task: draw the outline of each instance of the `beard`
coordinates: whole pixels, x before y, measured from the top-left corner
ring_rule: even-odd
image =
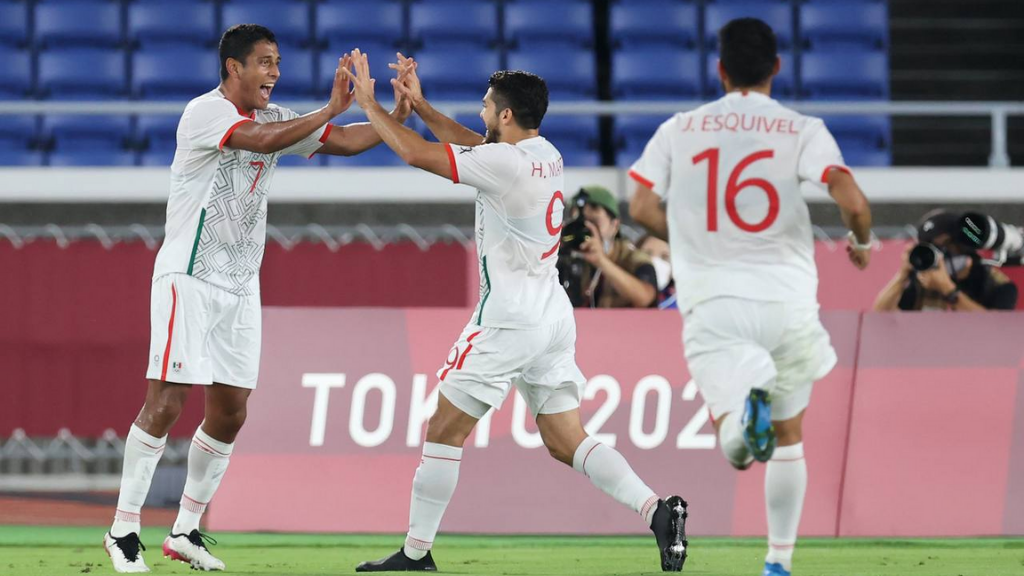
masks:
[[[500,131],[498,127],[487,127],[485,134],[485,138],[484,143],[486,144],[499,143],[501,135]]]

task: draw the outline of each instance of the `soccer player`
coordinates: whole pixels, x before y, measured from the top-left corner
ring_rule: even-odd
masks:
[[[273,32],[261,26],[245,24],[227,29],[219,44],[221,85],[188,103],[177,128],[177,150],[172,165],[165,240],[156,258],[151,303],[151,335],[146,402],[127,435],[121,486],[114,522],[103,543],[117,572],[149,572],[140,551],[140,514],[169,431],[177,419],[193,384],[205,386],[205,419],[195,433],[188,455],[188,472],[179,514],[163,545],[164,555],[203,570],[223,570],[224,563],[210,554],[206,542],[211,540],[199,531],[199,521],[225,473],[237,434],[245,421],[247,398],[257,384],[261,339],[259,271],[266,239],[267,195],[275,166],[282,154],[356,154],[381,142],[375,130],[367,123],[335,128],[328,122],[350,106],[353,99],[346,76],[336,71],[330,100],[325,107],[303,116],[269,103],[272,92],[280,77],[280,56]],[[395,109],[396,122],[404,121],[412,109],[406,102]],[[339,60],[339,67],[348,63],[348,55]]]
[[[575,363],[575,323],[568,297],[559,285],[555,264],[564,204],[563,161],[557,149],[537,132],[548,105],[547,84],[538,76],[520,71],[498,71],[491,76],[480,115],[486,127],[485,137],[440,114],[422,97],[413,62],[399,57],[399,80],[392,81],[442,143],[430,143],[389,116],[375,100],[367,58],[356,49],[352,57],[356,99],[386,144],[410,165],[477,188],[476,238],[481,282],[480,302],[439,373],[438,408],[428,423],[422,458],[413,481],[409,531],[403,548],[382,560],[360,563],[356,571],[436,571],[431,549],[445,510],[455,490],[465,441],[478,421],[492,408],[499,408],[514,385],[527,402],[550,455],[587,476],[599,489],[638,513],[655,534],[664,570],[680,571],[685,557],[686,503],[676,495],[663,501],[637,476],[620,453],[588,436],[580,422],[579,407],[585,379]]]
[[[764,576],[788,576],[807,482],[801,424],[814,382],[828,374],[838,359],[818,318],[817,281],[811,223],[800,189],[803,183],[827,187],[851,233],[847,252],[852,263],[861,270],[869,264],[871,216],[868,203],[845,164],[835,141],[820,119],[799,115],[770,98],[772,80],[780,67],[773,30],[759,19],[743,18],[727,23],[719,33],[719,74],[727,95],[690,112],[676,114],[660,126],[629,173],[637,185],[630,215],[654,234],[670,241],[672,264],[684,326],[683,340],[689,369],[711,411],[721,447],[729,463],[743,471],[755,460],[768,463],[765,482],[769,543]]]

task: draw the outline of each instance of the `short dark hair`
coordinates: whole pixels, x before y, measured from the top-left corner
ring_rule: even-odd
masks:
[[[238,24],[227,29],[222,36],[219,43],[220,75],[222,81],[228,79],[228,72],[226,66],[228,58],[236,59],[244,64],[245,60],[252,52],[256,43],[263,41],[277,44],[276,37],[271,30],[263,26],[255,24]]]
[[[549,93],[545,81],[540,77],[534,74],[519,70],[504,70],[495,72],[490,76],[488,84],[492,91],[492,95],[499,113],[506,108],[511,109],[517,124],[524,129],[537,129],[540,125],[548,107]]]
[[[742,88],[760,85],[771,77],[777,60],[777,39],[771,27],[761,20],[754,18],[739,18],[731,21],[721,28],[718,34],[720,60],[727,76],[735,87]]]

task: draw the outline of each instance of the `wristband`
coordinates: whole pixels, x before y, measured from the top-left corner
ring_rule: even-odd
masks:
[[[861,244],[857,239],[853,231],[850,231],[847,236],[849,244],[856,250],[860,251],[864,251],[869,250],[873,247],[874,243],[873,235],[866,244]]]

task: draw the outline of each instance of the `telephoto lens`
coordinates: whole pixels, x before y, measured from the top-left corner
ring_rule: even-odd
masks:
[[[912,267],[917,271],[922,271],[929,270],[938,266],[943,262],[943,254],[938,248],[929,243],[918,243],[911,251],[909,255],[909,261]]]

